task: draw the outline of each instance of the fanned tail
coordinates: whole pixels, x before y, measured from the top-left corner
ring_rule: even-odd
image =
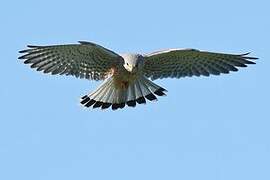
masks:
[[[127,88],[116,88],[113,77],[107,79],[101,84],[97,90],[90,94],[86,95],[81,98],[81,104],[86,107],[90,107],[97,108],[106,109],[110,107],[114,110],[124,108],[126,104],[127,106],[134,107],[138,104],[145,104],[146,102],[145,98],[151,101],[157,100],[156,95],[160,96],[164,96],[166,91],[165,89],[159,86],[143,76],[137,78],[134,82],[130,83]]]

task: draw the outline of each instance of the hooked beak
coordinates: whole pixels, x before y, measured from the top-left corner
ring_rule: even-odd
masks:
[[[132,73],[136,71],[136,67],[135,67],[131,65],[126,65],[125,67],[128,71]]]
[[[129,68],[130,72],[133,72],[135,68],[131,65],[129,65]]]

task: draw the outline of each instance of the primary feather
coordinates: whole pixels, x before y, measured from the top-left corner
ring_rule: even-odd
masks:
[[[170,49],[172,50],[167,50],[155,52],[144,56],[145,58],[145,63],[144,70],[145,76],[149,77],[153,80],[160,78],[165,78],[169,77],[173,78],[177,78],[189,76],[201,76],[199,75],[208,76],[211,74],[215,75],[219,75],[222,73],[226,74],[232,71],[238,71],[237,67],[246,67],[246,64],[256,64],[252,61],[258,58],[246,56],[250,53],[242,54],[234,54],[216,53],[196,50],[194,49]]]
[[[36,46],[28,45],[29,49],[20,51],[20,53],[27,53],[24,55],[19,57],[19,59],[23,59],[25,64],[31,64],[31,68],[35,68],[39,71],[43,71],[44,73],[72,75],[77,77],[82,78],[97,80],[102,80],[106,78],[108,71],[111,67],[116,66],[123,63],[122,57],[115,53],[103,47],[93,43],[80,41],[80,44],[59,45],[45,46]]]

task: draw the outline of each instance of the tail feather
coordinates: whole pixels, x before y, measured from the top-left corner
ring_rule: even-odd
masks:
[[[160,96],[164,96],[167,95],[163,92],[167,92],[167,90],[159,86],[151,81],[147,79],[146,80],[145,82],[151,91],[152,92],[157,95]]]
[[[100,85],[97,90],[92,93],[89,95],[88,96],[92,98],[90,99],[101,99],[99,97],[104,94],[104,93],[106,89],[106,87],[110,87],[108,86],[107,86],[109,82],[106,81]]]
[[[113,92],[114,88],[112,88],[113,82],[114,81],[110,81],[106,86],[104,89],[105,89],[105,91],[103,95],[102,97],[101,95],[101,102],[105,102],[110,103],[112,104],[113,100],[112,102],[112,96],[111,96]]]
[[[96,92],[93,93],[90,97],[90,98],[95,100],[96,101],[93,106],[93,108],[98,108],[102,106],[103,104],[102,98],[107,96],[106,95],[106,94],[108,91],[109,86],[105,86],[107,85],[105,83],[101,85]]]
[[[134,86],[135,95],[136,99],[141,98],[139,97],[143,97],[143,91],[140,85],[140,83],[137,79],[132,86]]]
[[[154,88],[154,86],[150,86],[145,82],[147,82],[146,79],[143,81],[141,80],[139,83],[140,86],[144,97],[151,101],[155,100],[157,99],[155,95],[153,94],[152,93],[150,89],[153,88]]]
[[[127,97],[127,101],[133,101],[137,98],[136,97],[135,85],[130,85],[128,88],[127,92],[128,96]]]
[[[90,94],[86,95],[81,98],[81,104],[86,107],[94,106],[92,107],[95,108],[101,107],[101,109],[106,109],[112,106],[113,111],[114,110],[125,107],[125,105],[135,107],[137,103],[140,104],[146,103],[145,98],[152,101],[157,99],[155,95],[161,96],[165,95],[166,90],[146,78],[142,76],[143,77],[138,77],[135,81],[128,86],[127,89],[116,88],[114,82],[113,77],[109,78],[102,83],[97,90]]]
[[[146,80],[142,81],[144,80],[140,80],[138,83],[141,88],[143,95],[146,96],[153,93],[151,92],[150,87],[148,87],[147,83],[146,85]]]

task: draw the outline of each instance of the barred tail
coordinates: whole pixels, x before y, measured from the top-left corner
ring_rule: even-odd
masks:
[[[119,108],[123,108],[127,105],[132,107],[136,107],[136,103],[141,104],[145,104],[146,102],[145,98],[151,101],[158,99],[154,94],[160,96],[164,96],[166,91],[165,89],[157,85],[148,79],[142,76],[137,78],[133,83],[129,84],[127,88],[124,89],[120,88],[116,88],[114,82],[113,77],[106,79],[104,83],[102,83],[98,89],[92,93],[88,95],[83,96],[81,99],[81,104],[86,107],[91,107],[96,108],[101,107],[101,109],[105,109],[111,106],[114,111]]]

